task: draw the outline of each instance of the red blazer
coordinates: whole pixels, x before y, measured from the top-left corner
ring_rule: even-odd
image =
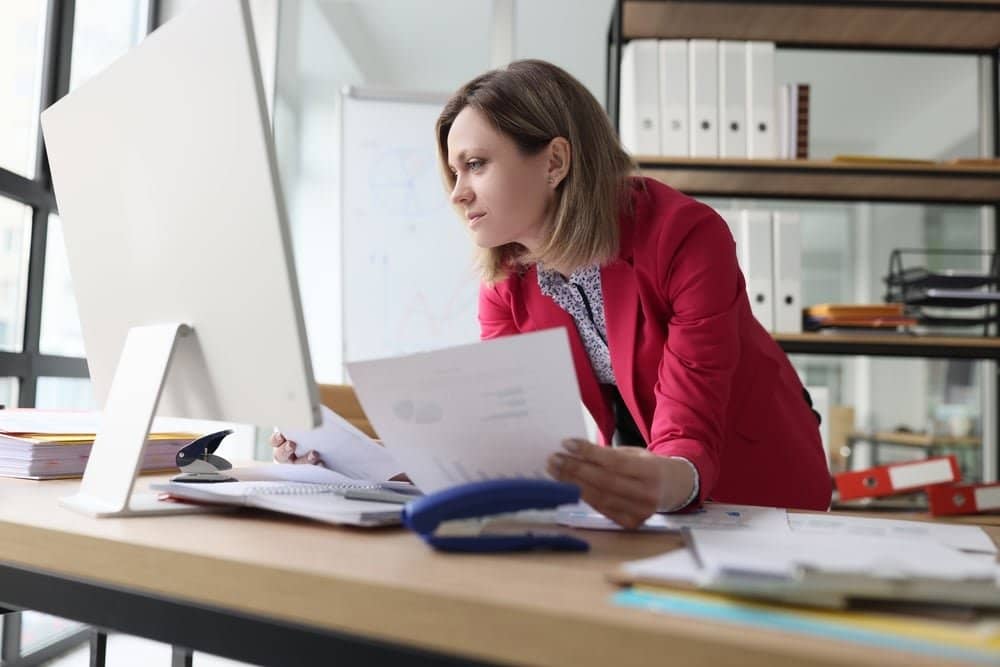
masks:
[[[803,386],[783,351],[751,314],[744,278],[737,264],[734,240],[724,221],[710,208],[656,181],[637,178],[633,183],[633,214],[620,216],[620,248],[617,258],[600,268],[610,354],[618,388],[650,450],[658,455],[687,457],[697,468],[700,480],[699,503],[707,499],[723,502],[826,510],[830,504],[832,486],[816,420],[803,396]],[[609,442],[615,424],[609,401],[603,394],[572,318],[539,289],[536,269],[532,267],[491,286],[480,287],[479,312],[482,339],[558,327],[567,328],[582,398],[598,425],[604,442]]]

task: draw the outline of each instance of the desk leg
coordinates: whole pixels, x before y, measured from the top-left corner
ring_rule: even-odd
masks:
[[[90,667],[105,667],[106,660],[107,640],[107,634],[103,631],[93,628],[90,641]]]
[[[5,664],[16,660],[21,657],[21,639],[22,621],[21,612],[17,611],[14,611],[3,614],[2,622],[2,637],[0,637],[0,660]]]
[[[193,651],[176,645],[172,647],[172,658],[171,667],[193,667]]]

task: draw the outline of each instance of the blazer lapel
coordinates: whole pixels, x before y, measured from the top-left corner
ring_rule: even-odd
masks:
[[[617,259],[601,268],[601,280],[610,357],[619,391],[635,422],[646,441],[650,439],[649,429],[636,401],[634,368],[638,347],[637,333],[640,306],[633,259],[633,247],[634,219],[623,217],[620,226],[619,253]]]

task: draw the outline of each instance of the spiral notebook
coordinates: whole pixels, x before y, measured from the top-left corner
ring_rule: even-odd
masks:
[[[393,525],[401,523],[401,512],[404,495],[386,491],[383,485],[359,483],[326,484],[280,481],[236,481],[205,484],[173,482],[151,484],[151,488],[177,501],[251,507],[297,516],[334,524],[368,527]],[[395,498],[395,502],[361,499],[369,497]]]

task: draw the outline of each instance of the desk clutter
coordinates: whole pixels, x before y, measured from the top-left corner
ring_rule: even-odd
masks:
[[[612,581],[625,587],[611,598],[616,604],[680,616],[912,651],[942,658],[995,663],[1000,657],[1000,574],[996,545],[980,527],[813,513],[794,513],[779,509],[726,506],[726,511],[746,515],[746,520],[731,524],[700,525],[695,521],[680,528],[686,546],[654,557],[625,562],[609,575]],[[712,503],[705,505],[704,512],[713,513]]]
[[[421,494],[411,483],[386,481],[403,471],[397,462],[373,439],[350,422],[323,406],[321,425],[312,430],[285,430],[285,437],[296,442],[301,451],[318,451],[330,467],[287,464],[267,464],[232,468],[228,461],[213,454],[229,430],[203,436],[178,453],[177,464],[182,472],[169,482],[153,484],[150,488],[162,494],[162,499],[176,502],[262,509],[333,524],[361,527],[375,527],[400,524],[402,504]]]
[[[376,482],[350,478],[333,470],[318,466],[287,464],[263,464],[229,469],[226,474],[234,480],[212,483],[173,481],[151,484],[151,489],[162,494],[160,499],[178,502],[237,508],[242,507],[265,510],[331,524],[368,528],[400,524],[403,504],[421,495],[411,484],[400,482]]]
[[[183,457],[173,456],[187,480],[153,484],[166,500],[229,507],[251,507],[332,524],[371,527],[405,524],[432,548],[449,551],[490,552],[543,549],[574,552],[545,558],[580,558],[597,531],[622,531],[618,525],[579,501],[578,488],[544,480],[544,462],[561,433],[576,433],[581,415],[565,331],[553,330],[451,349],[349,365],[362,403],[385,447],[328,409],[318,429],[283,434],[306,449],[319,451],[330,466],[267,464],[233,468],[213,455],[225,431],[177,444],[190,446]],[[998,662],[1000,652],[1000,572],[995,541],[979,526],[861,517],[709,502],[694,512],[652,515],[638,531],[679,535],[683,545],[650,558],[619,555],[607,565],[608,580],[623,588],[611,594],[615,604],[704,619],[896,648],[944,658]],[[950,489],[950,510],[999,506],[996,489],[949,486],[962,479],[954,456],[847,473],[837,481],[842,495],[889,495],[922,489]],[[101,429],[98,415],[11,411],[0,415],[3,434],[93,434]],[[515,384],[497,369],[510,369],[513,358],[530,359],[532,371]],[[383,481],[405,470],[415,484]],[[537,412],[509,410],[526,403],[545,406]],[[939,617],[943,612],[962,620],[953,627]],[[504,417],[504,428],[490,429],[497,416]],[[541,434],[538,441],[525,442],[524,433]],[[879,616],[858,608],[879,605]]]
[[[0,409],[0,476],[33,479],[52,479],[82,476],[86,466],[93,443],[100,426],[100,413],[93,412],[58,411],[23,409]],[[149,434],[141,467],[143,471],[165,471],[174,469],[176,453],[199,434],[184,432],[154,431]]]

